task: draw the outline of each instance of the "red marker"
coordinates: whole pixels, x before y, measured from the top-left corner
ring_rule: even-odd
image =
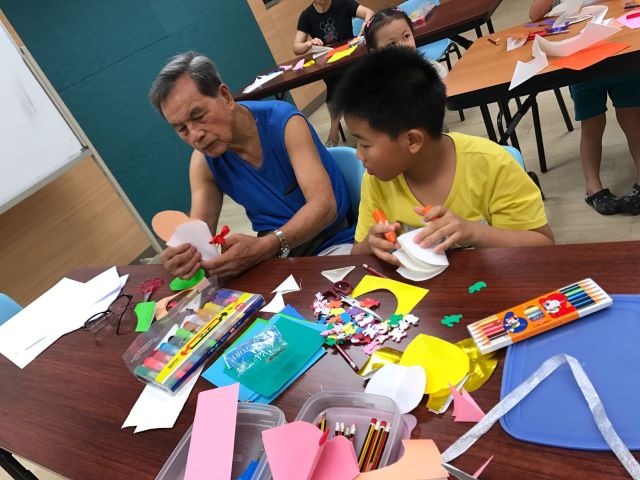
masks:
[[[640,11],[636,12],[634,12],[627,15],[626,18],[627,19],[631,19],[635,18],[640,17]]]
[[[373,212],[373,218],[377,224],[389,224],[383,211],[378,209]],[[397,240],[396,236],[395,231],[390,231],[385,233],[385,237],[388,241],[395,244]]]

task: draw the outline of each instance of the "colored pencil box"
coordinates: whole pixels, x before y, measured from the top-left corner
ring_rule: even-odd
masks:
[[[130,371],[142,381],[171,393],[176,393],[195,371],[221,347],[265,303],[261,295],[221,288],[216,283],[197,288],[190,292],[164,317],[155,322],[147,332],[140,333],[124,354],[123,359]]]
[[[480,352],[484,354],[491,352],[544,332],[610,306],[613,302],[612,298],[592,279],[588,278],[535,298],[494,315],[468,325],[468,329]]]

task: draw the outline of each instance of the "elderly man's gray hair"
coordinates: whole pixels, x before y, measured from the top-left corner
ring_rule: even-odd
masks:
[[[186,73],[195,82],[200,92],[204,95],[212,97],[216,97],[218,93],[218,89],[222,82],[214,64],[210,59],[205,56],[193,51],[190,51],[173,56],[166,65],[158,74],[152,85],[148,96],[151,103],[158,112],[162,114],[161,106],[174,87],[176,81]]]

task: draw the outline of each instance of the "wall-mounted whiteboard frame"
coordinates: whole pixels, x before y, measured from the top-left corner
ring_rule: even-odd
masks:
[[[16,102],[13,98],[13,112],[31,118],[22,118],[22,123],[12,116],[9,109],[2,101],[2,84],[0,80],[0,143],[0,167],[0,185],[6,185],[0,192],[0,215],[4,212],[24,199],[89,156],[93,158],[148,238],[153,248],[160,253],[162,249],[158,241],[141,217],[105,163],[34,59],[26,47],[18,47],[4,25],[0,21],[0,42],[4,42],[4,53],[8,53],[8,48],[13,48],[19,57],[12,57],[12,67],[20,71],[13,78],[13,86],[19,90],[22,111],[16,107]],[[9,158],[2,160],[4,156],[14,154],[22,144],[30,147],[30,143],[20,144],[18,140],[30,139],[29,134],[19,128],[27,126],[33,127],[31,142],[39,141],[36,135],[43,131],[44,125],[37,122],[48,120],[47,126],[56,125],[48,132],[57,137],[50,139],[60,147],[57,160],[52,162],[45,156],[39,155],[43,158],[18,157],[19,161],[9,166]],[[9,188],[8,174],[14,173],[15,168],[22,168],[22,176]],[[37,106],[40,118],[28,125],[28,121],[34,117],[33,108]],[[30,88],[31,95],[26,95],[25,88]],[[18,81],[26,82],[21,86],[14,85]],[[3,62],[2,66],[6,73],[7,63]],[[57,134],[64,138],[61,143]],[[15,188],[15,183],[20,183],[19,188]],[[26,171],[25,167],[29,167],[30,171]],[[12,44],[8,46],[7,39]]]

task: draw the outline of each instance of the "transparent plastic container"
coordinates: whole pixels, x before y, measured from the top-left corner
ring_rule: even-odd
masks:
[[[262,439],[262,431],[282,425],[286,422],[283,412],[277,407],[270,405],[239,403],[238,407],[233,459],[232,478],[237,478],[243,473],[252,460],[260,460],[251,480],[271,480],[271,475],[263,448]],[[191,426],[181,439],[157,476],[155,480],[183,480],[187,461],[192,428]],[[211,478],[216,478],[215,472],[211,471]]]
[[[401,440],[407,437],[405,433],[406,428],[400,412],[395,402],[387,397],[359,392],[333,392],[323,391],[315,394],[307,400],[300,410],[296,420],[306,421],[315,425],[319,423],[323,412],[326,413],[328,427],[333,431],[337,422],[343,422],[347,426],[356,425],[356,432],[354,445],[357,457],[363,445],[372,417],[380,421],[385,420],[390,427],[388,439],[379,464],[379,469],[397,460],[402,451]]]

